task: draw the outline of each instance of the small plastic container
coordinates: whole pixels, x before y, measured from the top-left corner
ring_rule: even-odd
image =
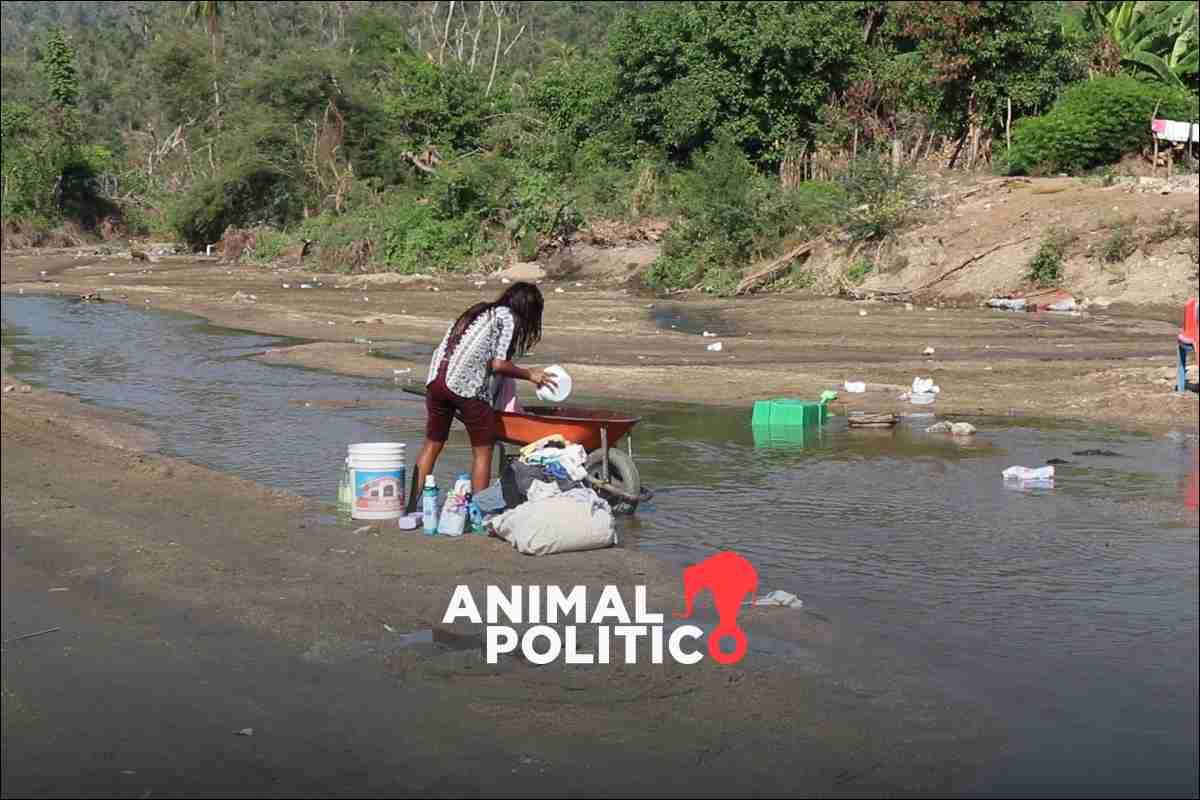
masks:
[[[538,398],[544,402],[555,403],[562,403],[570,396],[573,386],[573,382],[569,374],[560,365],[553,365],[546,368],[545,372],[554,378],[556,383],[554,387],[539,387],[536,393]]]

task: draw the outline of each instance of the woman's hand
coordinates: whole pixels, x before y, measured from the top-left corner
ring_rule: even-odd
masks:
[[[539,388],[546,387],[552,389],[557,388],[557,383],[554,376],[541,369],[533,369],[529,371],[529,380]]]

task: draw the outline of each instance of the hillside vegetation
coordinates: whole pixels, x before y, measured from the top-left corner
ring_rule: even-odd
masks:
[[[930,193],[914,175],[928,166],[1027,174],[1088,171],[1145,147],[1148,115],[1197,118],[1197,19],[1195,3],[847,2],[674,3],[362,2],[10,2],[3,3],[3,224],[8,242],[36,243],[57,228],[108,236],[168,235],[200,250],[232,229],[255,229],[250,256],[266,262],[307,241],[329,269],[410,271],[473,270],[547,254],[596,221],[667,221],[661,255],[644,275],[652,287],[733,291],[746,268],[822,236],[855,253],[876,253],[916,220]],[[875,268],[866,254],[848,266],[858,278]]]

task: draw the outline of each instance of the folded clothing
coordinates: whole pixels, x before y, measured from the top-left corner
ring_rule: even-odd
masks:
[[[514,508],[526,502],[533,481],[551,482],[557,484],[562,491],[566,491],[574,487],[576,483],[567,476],[552,474],[545,465],[528,464],[518,460],[510,463],[502,473],[501,484],[504,501],[507,508]]]
[[[526,454],[523,450],[522,461],[527,464],[548,466],[557,464],[572,481],[581,481],[585,479],[587,474],[586,467],[587,453],[581,445],[572,444],[565,447],[544,447]]]

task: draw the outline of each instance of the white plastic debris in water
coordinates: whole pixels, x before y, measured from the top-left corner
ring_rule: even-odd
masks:
[[[759,606],[775,606],[795,608],[801,608],[804,604],[795,594],[781,590],[775,590],[754,600],[752,605]]]
[[[866,385],[865,382],[859,381],[848,381],[844,382],[844,390],[849,393],[865,393],[866,389]]]
[[[864,317],[868,315],[868,312],[864,309],[860,309],[858,313],[860,317]]]
[[[1053,465],[1047,465],[1042,467],[1032,468],[1021,466],[1012,466],[1003,470],[1002,475],[1006,481],[1037,482],[1052,481],[1055,475],[1055,469]]]
[[[723,342],[716,342],[707,346],[706,350],[713,352],[721,352],[723,349]]]
[[[912,394],[936,394],[940,393],[940,387],[935,385],[932,378],[927,378],[915,377],[911,388]]]
[[[935,354],[935,348],[931,347],[926,347],[923,351],[923,355],[927,356],[931,356]]]

